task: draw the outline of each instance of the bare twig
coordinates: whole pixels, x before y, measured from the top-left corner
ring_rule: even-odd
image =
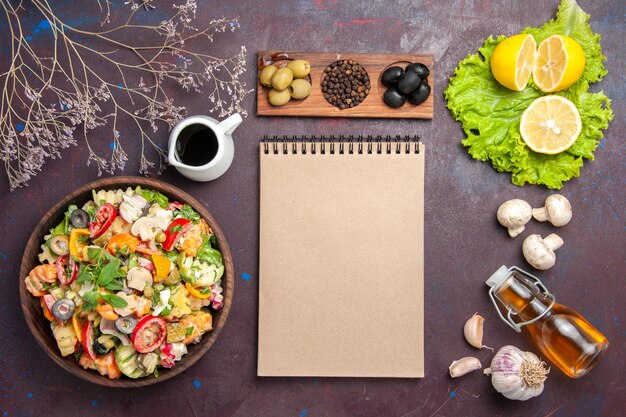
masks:
[[[107,28],[111,15],[110,0],[96,0],[103,15],[101,31],[91,31],[71,26],[56,13],[50,0],[29,0],[42,17],[43,29],[49,30],[52,47],[45,50],[47,55],[33,49],[31,37],[24,33],[20,18],[23,3],[12,0],[0,0],[0,12],[4,12],[11,38],[11,59],[7,61],[8,67],[0,72],[1,99],[0,114],[0,159],[4,162],[11,190],[24,185],[39,172],[47,159],[61,157],[60,150],[77,144],[76,133],[81,130],[86,149],[87,165],[94,163],[99,174],[124,170],[128,157],[122,145],[133,138],[141,141],[141,155],[138,167],[140,173],[162,172],[167,162],[164,147],[149,136],[164,125],[170,128],[187,113],[185,107],[175,105],[171,96],[166,93],[165,84],[173,81],[186,90],[205,94],[211,103],[208,110],[222,117],[237,112],[246,115],[241,102],[250,91],[240,77],[245,70],[246,47],[230,58],[220,58],[192,48],[188,45],[199,38],[212,43],[215,34],[233,31],[239,27],[238,19],[223,18],[211,20],[201,28],[194,27],[197,8],[195,0],[185,0],[184,4],[174,5],[172,17],[155,25],[136,24],[137,14],[154,9],[153,0],[127,1],[129,16],[123,24]],[[88,134],[91,130],[105,126],[111,129],[110,147],[103,152]],[[136,39],[149,39],[154,43],[144,44]],[[120,133],[120,126],[125,126],[124,133]]]

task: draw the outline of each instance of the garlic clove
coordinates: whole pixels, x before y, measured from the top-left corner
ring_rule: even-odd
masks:
[[[483,337],[483,332],[484,318],[477,313],[475,313],[471,318],[467,320],[464,326],[464,335],[467,342],[474,347],[481,349],[484,347],[493,350],[492,348],[483,345],[482,341]]]
[[[468,373],[481,368],[482,366],[478,358],[472,357],[463,357],[463,358],[453,361],[449,367],[449,372],[451,377],[454,378],[462,376]]]

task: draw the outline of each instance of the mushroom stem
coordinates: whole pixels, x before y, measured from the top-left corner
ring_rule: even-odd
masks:
[[[552,234],[548,235],[544,240],[545,245],[553,251],[561,247],[564,243],[563,239],[556,234]]]
[[[548,220],[548,216],[547,211],[545,207],[541,207],[543,208],[534,208],[532,211],[532,216],[538,221],[543,222]]]

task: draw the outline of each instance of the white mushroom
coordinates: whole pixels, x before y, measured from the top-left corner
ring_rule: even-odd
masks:
[[[128,295],[121,291],[120,291],[115,294],[119,297],[123,299],[127,302],[127,305],[123,307],[114,307],[114,311],[121,316],[127,316],[131,314],[136,308],[137,300],[134,295]]]
[[[548,221],[553,225],[558,227],[566,225],[572,219],[572,211],[570,203],[567,198],[559,194],[555,194],[547,197],[545,201],[545,207],[532,209],[532,214],[535,219],[541,222]]]
[[[153,281],[151,273],[146,269],[142,267],[137,266],[128,270],[127,277],[127,286],[136,290],[143,291],[146,285],[152,285]]]
[[[497,209],[497,219],[501,225],[508,228],[508,232],[511,237],[515,237],[521,233],[525,228],[525,224],[532,218],[532,208],[526,201],[519,199],[513,199],[505,202]]]
[[[528,263],[538,270],[546,270],[550,268],[555,264],[556,258],[554,251],[562,246],[564,242],[557,234],[551,234],[544,239],[543,240],[539,234],[534,234],[527,237],[524,241],[522,246],[523,254]]]

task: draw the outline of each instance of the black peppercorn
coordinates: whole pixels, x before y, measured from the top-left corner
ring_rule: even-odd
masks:
[[[369,93],[370,85],[369,78],[365,69],[360,65],[352,60],[341,60],[333,63],[327,67],[324,71],[321,82],[322,93],[325,99],[332,105],[341,109],[352,108],[361,103]]]

